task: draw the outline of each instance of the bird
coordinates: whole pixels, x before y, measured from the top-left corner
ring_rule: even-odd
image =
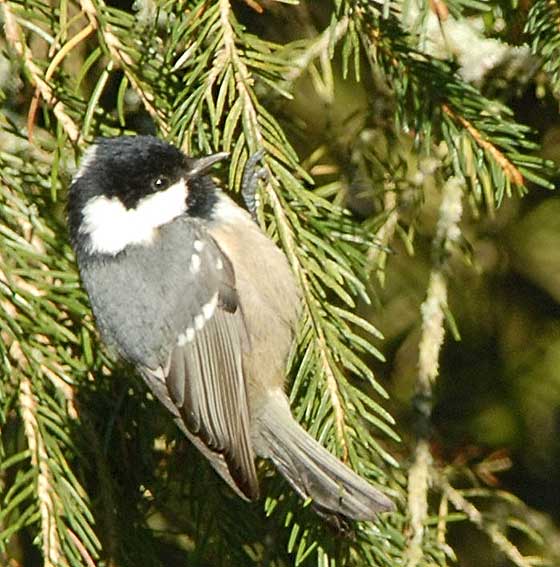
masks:
[[[255,457],[269,459],[297,493],[321,515],[348,520],[374,520],[378,513],[393,509],[392,500],[344,464],[307,433],[293,417],[285,391],[286,366],[302,307],[301,293],[284,252],[262,231],[255,219],[255,193],[259,177],[254,158],[243,174],[243,194],[251,210],[246,210],[227,195],[209,174],[213,165],[229,157],[225,151],[197,158],[188,156],[177,147],[155,136],[132,135],[96,139],[85,152],[69,188],[67,211],[69,237],[101,337],[105,343],[134,367],[158,401],[166,408],[177,425],[239,497],[252,502],[260,496]]]

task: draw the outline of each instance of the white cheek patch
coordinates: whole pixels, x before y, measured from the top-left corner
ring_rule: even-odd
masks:
[[[140,200],[135,209],[127,209],[118,198],[101,196],[92,198],[85,206],[83,210],[83,220],[81,231],[89,236],[91,251],[101,253],[115,255],[129,245],[136,244],[147,244],[152,241],[156,233],[156,229],[178,217],[186,211],[187,186],[185,181],[182,179],[167,189],[150,195]]]

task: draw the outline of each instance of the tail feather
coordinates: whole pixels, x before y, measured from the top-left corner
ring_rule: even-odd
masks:
[[[311,498],[315,508],[322,513],[339,515],[356,520],[373,520],[378,512],[392,510],[393,504],[388,498],[336,458],[299,426],[290,413],[287,403],[279,404],[277,398],[269,403],[262,415],[259,430],[259,453],[271,459],[278,469],[298,494],[304,498]]]

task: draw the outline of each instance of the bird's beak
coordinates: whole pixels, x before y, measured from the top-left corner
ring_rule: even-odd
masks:
[[[212,165],[229,157],[229,152],[220,152],[218,153],[209,155],[198,159],[194,159],[192,163],[192,167],[189,171],[189,177],[194,177],[206,173],[210,169]]]

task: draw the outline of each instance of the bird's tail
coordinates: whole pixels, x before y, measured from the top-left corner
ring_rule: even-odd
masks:
[[[305,499],[311,498],[313,507],[319,512],[328,515],[341,515],[347,518],[357,520],[373,520],[378,512],[392,510],[393,504],[388,498],[342,463],[309,435],[292,417],[286,398],[283,394],[271,396],[259,418],[257,448],[259,454],[270,459],[299,495]]]

